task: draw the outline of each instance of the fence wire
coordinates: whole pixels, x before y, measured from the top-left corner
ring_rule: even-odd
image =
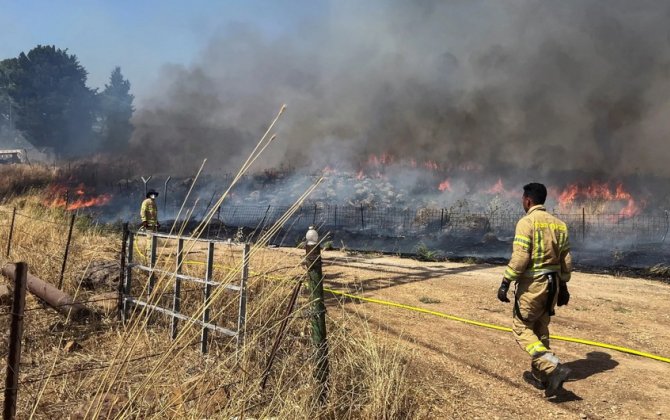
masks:
[[[447,209],[431,208],[368,207],[363,206],[314,204],[310,206],[301,206],[285,224],[289,229],[305,230],[313,224],[328,230],[364,234],[379,234],[393,236],[417,236],[443,233],[457,235],[465,235],[475,232],[490,232],[506,240],[513,236],[516,224],[524,214],[520,212],[496,212],[482,213],[455,211]],[[589,237],[594,240],[623,239],[639,243],[651,243],[664,240],[670,227],[670,220],[667,214],[647,214],[631,216],[614,214],[555,213],[568,225],[571,236],[575,239]],[[225,205],[219,209],[213,223],[256,230],[272,225],[288,210],[289,206]],[[209,229],[210,234],[217,229]]]

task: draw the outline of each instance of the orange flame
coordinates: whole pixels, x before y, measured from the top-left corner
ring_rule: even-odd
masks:
[[[446,179],[440,183],[438,187],[439,191],[444,192],[444,191],[448,191],[450,192],[452,191],[449,179]]]
[[[506,192],[501,179],[499,178],[496,184],[495,184],[490,188],[486,191],[488,194],[501,194]]]
[[[583,202],[589,200],[594,200],[605,203],[614,202],[625,202],[626,204],[619,212],[619,216],[628,217],[635,216],[641,212],[641,207],[628,191],[626,191],[622,183],[617,183],[613,190],[608,183],[603,183],[594,180],[590,184],[586,185],[575,183],[569,185],[562,190],[558,195],[559,208],[567,209],[579,202]]]
[[[74,187],[72,196],[67,197],[69,190],[66,186],[59,185],[50,187],[49,190],[52,199],[45,204],[52,207],[62,207],[68,210],[74,210],[82,208],[97,207],[106,205],[111,201],[112,197],[110,194],[94,195],[96,194],[87,194],[84,185],[82,183],[75,188]]]
[[[378,156],[373,154],[369,155],[367,163],[370,166],[377,167],[392,164],[394,160],[393,156],[387,153],[383,153]]]

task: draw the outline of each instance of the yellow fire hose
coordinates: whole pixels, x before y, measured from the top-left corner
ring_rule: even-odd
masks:
[[[435,311],[394,302],[354,295],[343,292],[325,288],[324,290],[336,295],[367,302],[379,304],[427,314],[480,327],[508,332],[512,332],[511,328],[486,323],[467,319]],[[660,356],[624,347],[598,342],[576,338],[553,335],[549,335],[551,339],[569,342],[604,348],[660,361],[670,363],[670,358]]]
[[[469,325],[501,331],[508,332],[512,332],[511,328],[468,319],[451,315],[445,313],[390,301],[356,295],[324,287],[324,291],[336,295],[365,302],[383,305],[435,316],[450,320],[464,323]],[[567,337],[555,335],[550,335],[551,339],[607,349],[651,359],[667,363],[670,363],[670,358],[648,353],[625,347],[594,341],[577,338]],[[283,281],[287,279],[276,276],[270,276],[250,271],[252,275],[263,276],[270,279]],[[206,263],[199,261],[195,261],[187,260],[182,263],[190,265],[203,265]],[[214,264],[215,267],[230,270],[232,267]],[[137,252],[145,258],[145,257],[135,242],[135,248]]]

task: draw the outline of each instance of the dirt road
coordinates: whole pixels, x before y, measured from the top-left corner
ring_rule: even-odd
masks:
[[[603,349],[553,340],[552,346],[559,357],[573,371],[570,381],[565,384],[566,391],[550,401],[524,382],[520,375],[529,368],[529,356],[518,347],[510,333],[479,328],[429,315],[368,303],[335,301],[331,299],[331,316],[338,317],[338,311],[358,314],[379,330],[380,336],[409,343],[416,350],[411,379],[421,389],[427,403],[421,410],[422,417],[447,418],[520,418],[543,417],[583,418],[670,418],[670,364]],[[387,256],[369,258],[351,257],[339,252],[324,252],[324,269],[327,287],[429,309],[480,321],[506,326],[511,324],[511,305],[501,303],[494,297],[503,272],[503,267],[457,263],[427,263]],[[552,334],[588,339],[632,348],[670,358],[670,285],[648,280],[579,273],[575,273],[570,284],[571,298],[569,305],[558,309],[550,327]],[[284,251],[298,256],[301,251]]]

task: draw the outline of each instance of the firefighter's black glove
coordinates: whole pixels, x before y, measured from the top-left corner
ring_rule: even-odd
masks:
[[[510,284],[510,282],[508,279],[504,278],[498,290],[497,296],[500,301],[503,302],[510,302],[509,298],[507,296]]]
[[[160,225],[161,227],[160,223],[157,222],[156,224],[156,228],[157,230],[160,229]]]
[[[568,304],[570,298],[570,294],[568,290],[567,283],[563,282],[560,282],[559,287],[557,302],[557,306],[563,306]]]
[[[146,229],[147,227],[147,223],[146,221],[142,221],[141,226],[141,227]]]

